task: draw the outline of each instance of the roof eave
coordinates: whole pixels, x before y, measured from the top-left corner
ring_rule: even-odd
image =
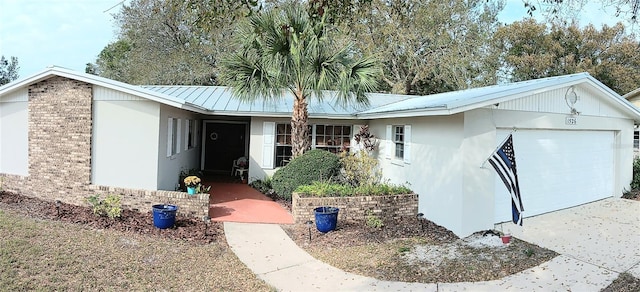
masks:
[[[80,73],[68,69],[57,67],[49,67],[44,70],[24,79],[10,83],[0,88],[0,95],[12,92],[29,85],[35,83],[48,79],[54,76],[58,76],[76,80],[116,90],[175,107],[182,108],[186,101],[176,99],[164,94],[155,93],[142,87],[128,84],[95,75]]]

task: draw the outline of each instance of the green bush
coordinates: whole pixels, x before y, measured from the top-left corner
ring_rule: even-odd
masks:
[[[308,185],[303,185],[294,190],[302,195],[316,197],[323,197],[334,196],[338,197],[355,196],[373,196],[388,195],[409,194],[413,192],[407,187],[403,185],[383,184],[364,185],[356,187],[348,185],[329,182],[330,181],[315,181]]]
[[[297,188],[302,185],[308,185],[315,181],[327,180],[337,176],[340,170],[340,164],[339,157],[332,153],[322,150],[309,150],[304,154],[292,160],[290,163],[276,171],[272,178],[272,184],[273,188],[278,195],[288,200],[291,200],[291,194]]]
[[[112,219],[116,217],[120,217],[122,212],[121,203],[121,197],[117,195],[113,194],[108,194],[104,200],[101,200],[99,195],[91,196],[86,199],[91,206],[94,214],[100,216],[106,216]]]
[[[381,171],[378,167],[378,160],[373,157],[366,151],[360,151],[356,153],[351,153],[344,151],[340,155],[340,159],[342,166],[341,174],[344,182],[353,186],[370,185],[379,183],[382,177]]]
[[[632,190],[636,190],[640,189],[640,158],[635,158],[633,164],[633,176],[631,184],[631,188]]]

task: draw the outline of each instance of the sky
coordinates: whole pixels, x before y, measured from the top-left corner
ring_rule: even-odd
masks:
[[[97,56],[106,45],[116,40],[117,29],[114,24],[113,14],[119,12],[121,0],[0,0],[0,54],[8,58],[13,55],[18,58],[20,68],[19,73],[21,79],[37,73],[52,65],[83,72],[87,63],[95,63]],[[582,10],[580,24],[594,23],[599,28],[604,21],[611,25],[618,20],[613,17],[602,17],[613,14],[603,12],[599,6],[593,5]],[[505,9],[500,15],[500,22],[509,23],[522,19],[527,16],[522,0],[507,0]]]

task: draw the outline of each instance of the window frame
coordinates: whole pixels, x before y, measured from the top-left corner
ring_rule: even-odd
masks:
[[[167,157],[172,157],[180,153],[180,149],[181,149],[180,145],[181,139],[180,137],[181,133],[181,119],[173,117],[168,117],[167,140]]]
[[[392,136],[394,147],[394,156],[393,156],[395,159],[404,160],[405,154],[405,125],[392,125]]]

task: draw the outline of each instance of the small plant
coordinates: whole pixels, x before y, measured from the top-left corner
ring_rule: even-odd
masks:
[[[90,205],[94,214],[100,216],[106,216],[112,219],[121,216],[122,211],[121,204],[121,196],[113,194],[108,194],[103,201],[99,195],[94,195],[87,198],[86,200]]]
[[[200,184],[201,180],[199,177],[195,176],[189,176],[185,178],[184,181],[186,187],[198,187]]]
[[[411,249],[412,248],[405,246],[401,246],[403,247],[399,247],[398,250],[399,253],[405,253],[410,251]]]
[[[199,193],[209,193],[209,192],[211,188],[211,186],[207,186],[200,184],[197,187],[196,192]]]
[[[354,136],[354,140],[363,147],[366,151],[370,152],[374,151],[377,144],[378,144],[378,140],[374,135],[370,133],[368,124],[360,127],[359,131]]]
[[[186,191],[186,187],[184,184],[184,179],[187,177],[192,176],[196,176],[200,177],[202,176],[202,172],[198,169],[194,168],[190,169],[182,169],[182,170],[179,175],[179,188],[178,186],[176,190],[181,190]]]
[[[528,248],[523,251],[523,253],[528,257],[534,256],[535,252],[532,248]]]
[[[269,176],[266,177],[262,179],[257,179],[253,181],[249,184],[250,186],[264,194],[266,194],[273,190],[271,177]]]
[[[385,225],[384,224],[381,218],[377,216],[370,210],[368,210],[366,216],[366,224],[368,227],[375,228],[381,228]]]
[[[632,174],[633,172],[632,181],[630,185],[630,186],[632,190],[636,190],[640,189],[640,157],[634,159],[633,164],[633,169]]]

